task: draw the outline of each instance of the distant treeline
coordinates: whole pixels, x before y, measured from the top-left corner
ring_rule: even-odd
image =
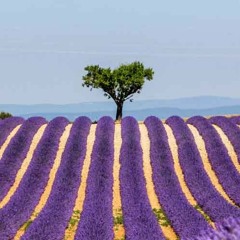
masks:
[[[13,117],[12,116],[10,113],[4,112],[0,112],[0,119],[4,119],[9,117]]]

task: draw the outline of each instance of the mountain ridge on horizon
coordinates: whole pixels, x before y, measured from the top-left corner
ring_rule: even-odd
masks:
[[[240,105],[236,105],[238,106],[221,107],[205,109],[187,109],[171,108],[167,108],[169,107],[163,108],[145,109],[129,111],[123,111],[123,117],[130,116],[135,117],[138,121],[142,121],[149,116],[155,116],[161,119],[166,119],[171,116],[178,116],[186,118],[199,115],[207,117],[210,116],[236,115],[240,115]],[[78,113],[36,113],[20,115],[21,117],[26,118],[37,116],[41,116],[49,120],[60,116],[65,117],[71,121],[74,121],[78,116],[84,116],[88,117],[93,121],[97,121],[103,116],[109,116],[115,119],[115,111],[100,111],[96,112],[84,112],[80,114]]]
[[[178,98],[176,99],[138,100],[131,102],[126,102],[123,110],[124,116],[129,115],[133,116],[139,120],[141,120],[147,116],[151,115],[155,115],[160,118],[166,118],[172,115],[178,115],[182,117],[187,117],[195,115],[213,115],[236,114],[240,113],[240,98],[221,97],[211,96],[198,96],[194,97]],[[87,116],[94,120],[98,119],[104,115],[108,115],[114,118],[116,109],[115,103],[110,100],[105,102],[95,102],[68,104],[63,105],[51,104],[26,105],[22,104],[0,104],[0,111],[10,112],[12,114],[16,116],[29,117],[39,115],[37,116],[42,116],[49,120],[57,116],[64,116],[72,120],[78,116]]]

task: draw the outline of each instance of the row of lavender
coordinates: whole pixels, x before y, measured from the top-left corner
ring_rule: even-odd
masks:
[[[69,137],[54,182],[50,195],[45,206],[34,222],[30,226],[25,233],[22,239],[64,239],[64,233],[72,214],[79,186],[81,182],[81,171],[86,153],[87,137],[89,133],[91,123],[89,119],[85,117],[80,117],[73,123]],[[113,179],[112,172],[114,156],[114,121],[108,117],[104,117],[98,123],[96,133],[96,137],[91,158],[91,164],[87,182],[86,195],[80,222],[76,234],[75,239],[113,239],[112,192]],[[0,235],[2,240],[12,239],[15,235],[20,227],[29,219],[35,208],[46,186],[53,163],[57,153],[60,138],[63,133],[65,128],[69,123],[67,119],[59,117],[48,123],[43,136],[38,144],[26,173],[21,180],[19,187],[6,206],[0,210]],[[20,129],[11,141],[0,162],[7,170],[10,177],[4,175],[4,170],[0,177],[3,181],[0,184],[3,198],[11,186],[20,167],[28,151],[31,140],[39,127],[46,123],[42,118],[32,118],[25,121],[16,118],[5,121],[9,128],[5,131],[9,133],[3,134],[2,135],[3,142],[9,134],[18,124],[22,124]],[[12,170],[12,164],[11,159],[15,160],[17,164]]]
[[[90,120],[83,117],[74,122],[50,196],[43,210],[26,232],[22,239],[62,239],[73,209],[78,187],[81,181],[80,174],[86,150],[86,141],[90,126]],[[96,135],[87,185],[86,197],[75,239],[113,239],[113,219],[111,210],[112,194],[113,139],[114,129],[114,121],[110,118],[104,117],[98,123]],[[135,119],[128,117],[122,120],[122,145],[120,157],[121,168],[120,177],[124,224],[127,239],[164,239],[156,219],[152,212],[146,191],[142,165],[142,155],[138,125]],[[150,158],[153,171],[153,180],[158,199],[177,234],[184,240],[195,236],[202,231],[212,231],[203,217],[188,203],[180,187],[174,168],[165,130],[161,121],[154,117],[149,117],[145,121],[151,143]],[[2,239],[9,239],[13,237],[21,225],[28,220],[42,193],[55,157],[60,137],[69,121],[64,118],[56,118],[49,123],[34,155],[28,170],[24,176],[15,194],[7,205],[0,210],[0,232]],[[203,167],[198,151],[191,134],[185,122],[178,117],[171,117],[166,122],[172,129],[178,145],[178,151],[180,164],[183,170],[186,183],[200,206],[210,217],[213,222],[221,222],[224,218],[232,216],[237,218],[240,214],[239,208],[227,203],[212,185]],[[239,180],[235,169],[219,137],[211,124],[219,125],[229,138],[239,157],[239,145],[237,139],[240,133],[235,123],[239,123],[237,118],[230,120],[223,117],[215,117],[208,120],[201,117],[193,117],[186,122],[195,126],[205,141],[211,163],[222,185],[234,202],[238,205],[237,184]],[[33,118],[26,121],[19,118],[13,118],[0,123],[0,143],[2,144],[11,130],[19,124],[23,124],[11,142],[0,161],[0,173],[1,181],[0,194],[1,200],[12,185],[15,175],[27,153],[32,138],[37,129],[47,121],[41,118]],[[222,156],[220,160],[221,164],[217,164],[219,150]],[[229,172],[234,175],[234,180],[228,179]],[[14,163],[8,160],[14,158]],[[4,174],[5,169],[9,174]]]
[[[239,147],[240,131],[236,123],[239,123],[239,118],[229,119],[222,117],[214,117],[209,120],[202,117],[193,117],[184,122],[180,117],[169,117],[165,123],[170,126],[177,141],[179,162],[183,171],[185,182],[200,206],[210,218],[214,222],[220,222],[227,218],[232,217],[238,219],[240,214],[239,205],[239,182],[240,176],[231,160],[226,148],[221,140],[219,135],[211,124],[219,125],[231,141],[238,156],[238,160],[240,160],[238,151]],[[150,157],[153,170],[153,180],[158,199],[167,215],[175,231],[181,239],[190,239],[202,232],[206,232],[213,236],[214,232],[200,215],[198,215],[192,206],[190,206],[184,197],[175,172],[174,172],[172,156],[169,149],[166,132],[162,122],[155,117],[148,117],[145,121],[148,131],[151,144],[150,151]],[[235,205],[229,204],[215,189],[206,173],[192,134],[186,124],[191,124],[196,127],[205,142],[209,160],[213,169],[216,173],[220,183]]]
[[[40,141],[34,153],[30,164],[27,171],[23,177],[16,191],[8,203],[8,204],[3,207],[0,212],[0,235],[3,240],[8,239],[12,239],[22,224],[28,220],[37,205],[47,183],[50,171],[55,159],[56,153],[58,149],[59,139],[68,123],[67,119],[61,118],[56,118],[48,124],[43,136]],[[4,159],[5,153],[4,154],[1,163]],[[24,160],[21,157],[20,161]],[[8,162],[8,159],[4,160]]]

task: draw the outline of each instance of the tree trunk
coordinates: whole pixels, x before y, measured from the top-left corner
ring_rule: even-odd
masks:
[[[123,103],[121,102],[122,103],[117,103],[117,108],[116,117],[116,121],[121,121],[122,117]]]

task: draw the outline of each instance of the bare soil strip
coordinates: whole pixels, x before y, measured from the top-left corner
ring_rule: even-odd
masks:
[[[122,143],[121,132],[121,124],[115,124],[114,141],[114,153],[113,174],[113,180],[114,178],[113,187],[113,216],[115,221],[114,222],[114,238],[115,240],[124,238],[125,234],[124,225],[123,227],[122,218],[122,208],[120,190],[120,182],[119,178],[120,166],[120,160],[119,162],[120,155],[120,151]]]
[[[194,198],[186,184],[182,170],[179,162],[178,155],[178,148],[175,137],[174,137],[172,129],[166,124],[164,124],[164,126],[168,136],[168,141],[171,152],[173,157],[174,165],[175,172],[177,176],[181,187],[187,199],[192,206],[196,206],[197,205],[197,201]]]
[[[5,197],[4,197],[0,203],[0,209],[4,207],[9,201],[17,189],[23,177],[27,170],[32,158],[34,152],[42,136],[47,125],[48,124],[45,124],[40,127],[37,132],[34,136],[28,152],[26,157],[23,161],[21,166],[18,172],[17,173],[14,184],[11,187],[9,191]]]
[[[143,124],[139,124],[141,146],[143,151],[143,167],[146,184],[147,193],[149,198],[150,204],[152,209],[158,209],[156,210],[162,209],[162,208],[159,202],[154,188],[154,184],[152,180],[152,168],[150,162],[150,141],[148,136],[148,132],[146,126]],[[176,234],[171,226],[163,226],[160,221],[159,223],[160,227],[165,237],[169,239],[177,239],[177,235]]]
[[[184,175],[180,164],[179,162],[178,153],[178,146],[172,130],[171,127],[166,124],[164,124],[164,126],[168,136],[169,148],[170,146],[171,152],[173,157],[174,165],[175,172],[178,178],[181,188],[189,203],[194,207],[198,206],[198,204],[197,202],[191,193],[184,179]],[[202,209],[198,209],[200,213],[204,216],[208,216],[207,215]],[[210,225],[213,227],[215,227],[214,223],[211,221],[209,221]]]
[[[2,146],[0,148],[0,161],[1,159],[3,155],[3,154],[12,138],[14,137],[20,128],[21,127],[21,123],[20,125],[16,126],[11,132],[8,136],[6,140]]]
[[[52,186],[54,182],[56,174],[59,168],[64,150],[69,136],[72,125],[73,124],[68,124],[65,129],[60,139],[58,150],[55,158],[53,166],[50,172],[48,182],[40,199],[38,204],[35,208],[30,218],[27,222],[31,222],[34,221],[37,216],[37,214],[39,214],[45,205],[47,201],[49,196],[52,189]],[[16,237],[15,235],[14,240],[19,240],[24,233],[25,225],[23,225],[18,231],[16,234]]]
[[[228,196],[219,182],[217,177],[211,166],[210,162],[209,161],[207,152],[205,147],[205,143],[202,137],[199,133],[197,129],[192,125],[191,124],[187,124],[193,135],[199,152],[203,163],[204,168],[209,177],[209,178],[213,185],[216,189],[224,198],[227,201],[233,205],[235,205],[233,201]]]
[[[81,183],[79,187],[77,200],[76,199],[72,217],[75,221],[74,226],[69,225],[65,232],[65,239],[74,239],[75,233],[77,228],[84,202],[87,178],[91,160],[91,155],[95,138],[96,125],[91,125],[91,126],[87,141],[87,150],[83,165],[81,176]],[[141,136],[141,144],[143,151],[143,168],[146,181],[146,187],[152,209],[161,209],[161,205],[158,201],[154,188],[154,185],[152,179],[152,170],[150,162],[150,143],[147,130],[143,123],[139,123],[139,128]],[[114,218],[120,216],[122,217],[122,211],[119,176],[120,166],[119,158],[122,141],[121,136],[121,124],[115,124],[114,149],[114,158],[113,175],[114,179],[113,188],[113,214]],[[29,221],[33,221],[41,211],[45,205],[50,194],[55,177],[56,174],[61,162],[61,158],[68,138],[72,124],[69,123],[60,139],[59,148],[52,168],[49,177],[47,185]],[[233,205],[235,204],[228,196],[219,182],[217,177],[210,164],[204,141],[196,128],[192,125],[188,124],[188,126],[193,135],[203,163],[204,168],[216,190],[224,197],[224,199]],[[23,177],[27,170],[32,158],[34,152],[42,136],[47,125],[41,126],[33,138],[30,148],[26,157],[23,162],[21,167],[16,176],[15,182],[5,197],[0,203],[0,209],[6,205],[18,187]],[[187,186],[184,180],[184,176],[178,158],[178,148],[171,128],[166,123],[164,126],[168,136],[169,147],[170,147],[174,162],[174,167],[182,189],[191,206],[196,206],[197,203]],[[238,162],[237,156],[231,143],[221,128],[213,124],[214,127],[227,149],[228,153],[231,158],[236,169],[240,172],[240,165]],[[0,160],[12,138],[13,138],[21,126],[19,125],[13,129],[0,149]],[[164,226],[160,225],[165,238],[174,239],[178,237],[171,226]],[[118,224],[116,229],[114,227],[115,240],[124,238],[125,232],[123,224]],[[19,240],[24,233],[24,227],[21,227],[18,231],[14,239],[15,240]]]
[[[232,161],[234,165],[238,172],[240,172],[240,164],[239,164],[237,155],[232,144],[222,129],[216,125],[212,124],[212,125],[215,129],[219,135],[222,141],[228,152],[228,154]]]
[[[79,221],[82,210],[85,197],[85,193],[87,180],[89,169],[91,161],[91,155],[95,139],[96,126],[98,126],[96,124],[92,124],[90,130],[87,140],[87,146],[86,155],[83,164],[81,175],[81,183],[78,190],[78,195],[76,199],[75,204],[73,211],[73,213],[71,219],[73,219],[74,223],[74,225],[69,224],[65,232],[65,236],[64,238],[65,240],[74,239]]]

